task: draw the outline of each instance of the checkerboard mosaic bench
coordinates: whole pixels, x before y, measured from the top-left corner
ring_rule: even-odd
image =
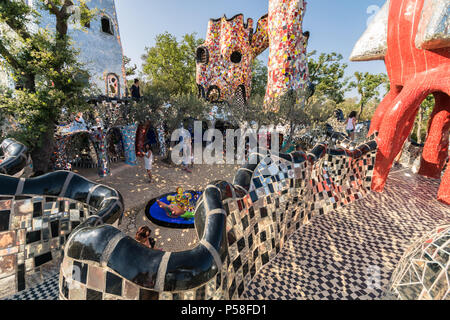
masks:
[[[127,300],[226,299],[239,299],[257,272],[280,252],[290,235],[316,216],[324,214],[365,196],[370,189],[377,144],[372,140],[352,150],[341,148],[329,149],[325,143],[317,145],[310,153],[296,152],[288,155],[268,153],[264,155],[253,153],[248,164],[237,172],[233,184],[222,181],[216,181],[207,186],[197,204],[195,212],[195,224],[200,242],[196,248],[182,252],[168,252],[153,250],[143,246],[114,227],[107,225],[79,229],[72,234],[66,245],[59,280],[60,299],[79,300],[106,300],[123,299]]]
[[[27,165],[28,159],[28,149],[24,144],[20,143],[13,139],[4,139],[0,146],[0,154],[1,158],[0,167],[0,173],[13,176],[21,176],[24,170]]]
[[[52,269],[58,270],[63,254],[62,250],[72,231],[79,227],[103,224],[112,224],[121,220],[123,209],[123,201],[119,192],[108,187],[94,183],[72,172],[60,171],[32,179],[20,179],[0,174],[0,298],[10,295],[38,284],[51,273]]]

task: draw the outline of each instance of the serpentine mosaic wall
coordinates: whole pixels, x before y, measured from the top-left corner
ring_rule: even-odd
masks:
[[[195,249],[182,252],[166,252],[149,249],[111,226],[101,226],[80,229],[74,233],[66,246],[60,274],[60,298],[74,300],[124,299],[128,300],[225,299],[239,299],[258,271],[278,254],[290,235],[316,216],[326,214],[339,207],[361,198],[369,192],[377,145],[375,141],[369,141],[352,151],[345,149],[328,149],[326,144],[319,144],[308,154],[298,152],[287,155],[268,154],[267,156],[253,155],[256,165],[249,164],[238,171],[233,185],[227,182],[219,181],[207,186],[196,208],[195,223],[200,243]]]
[[[28,162],[28,149],[24,144],[20,143],[13,139],[4,139],[0,146],[1,150],[0,167],[0,172],[9,175],[20,176],[23,172]]]
[[[122,198],[118,192],[108,187],[95,184],[73,173],[60,171],[33,179],[21,179],[0,175],[0,298],[23,290],[36,285],[53,270],[58,267],[63,255],[63,248],[71,232],[83,222],[95,221],[99,219],[104,223],[113,223],[119,219],[123,210]]]

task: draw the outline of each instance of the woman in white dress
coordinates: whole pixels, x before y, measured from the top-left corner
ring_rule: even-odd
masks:
[[[145,169],[146,169],[149,179],[149,183],[153,182],[152,181],[152,171],[151,173],[152,168],[153,158],[153,154],[149,144],[146,144],[145,149],[146,152],[144,158]]]

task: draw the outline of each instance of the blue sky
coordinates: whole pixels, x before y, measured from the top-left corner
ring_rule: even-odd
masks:
[[[141,57],[146,47],[151,47],[155,42],[155,36],[166,31],[178,37],[184,34],[196,32],[198,37],[205,38],[207,25],[210,18],[218,18],[225,14],[229,17],[243,12],[245,19],[251,18],[256,22],[262,16],[268,12],[268,0],[116,0],[117,11],[124,53],[131,58],[134,63],[140,66],[142,62]],[[311,33],[308,51],[317,50],[317,52],[336,52],[341,53],[348,64],[347,75],[353,75],[355,71],[377,73],[386,73],[383,61],[361,62],[350,62],[348,59],[355,43],[365,30],[368,21],[374,13],[373,8],[380,7],[384,4],[384,0],[309,0],[303,27]],[[261,57],[267,60],[268,50]]]

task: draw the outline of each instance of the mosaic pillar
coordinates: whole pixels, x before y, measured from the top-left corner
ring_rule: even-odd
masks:
[[[139,124],[137,131],[136,140],[136,155],[139,157],[144,157],[145,153],[145,148],[146,136],[148,131],[150,127],[150,122],[148,121],[144,124]]]
[[[302,25],[306,3],[304,0],[269,0],[269,21],[268,25],[270,42],[269,47],[268,82],[265,102],[269,103],[275,99],[292,90],[304,89],[309,78],[309,74],[306,53],[306,44],[307,38],[303,35]]]
[[[72,166],[68,158],[67,149],[67,147],[70,142],[71,136],[69,135],[65,135],[67,136],[57,136],[55,140],[56,149],[54,153],[54,169],[55,171],[60,170],[65,170],[70,171],[72,170]]]
[[[130,125],[124,126],[120,128],[122,136],[123,143],[124,145],[125,163],[133,166],[137,165],[137,162],[135,146],[137,128],[137,124],[132,124]]]
[[[100,177],[108,177],[111,173],[110,168],[110,164],[108,155],[107,150],[107,146],[106,131],[101,129],[97,129],[91,133],[90,138],[93,143],[97,155],[98,163],[98,173]]]
[[[158,139],[160,147],[160,155],[163,157],[165,157],[167,152],[167,147],[166,147],[164,131],[163,126],[158,126],[157,131],[158,135]]]

